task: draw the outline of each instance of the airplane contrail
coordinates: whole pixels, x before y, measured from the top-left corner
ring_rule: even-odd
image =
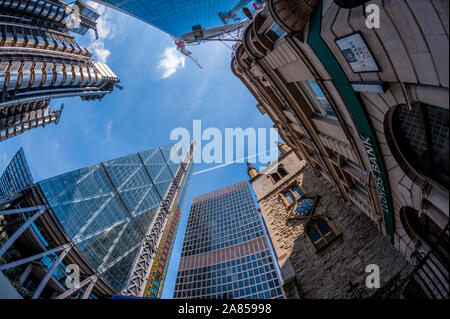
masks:
[[[267,152],[267,151],[262,151],[264,152],[257,153],[244,158],[238,159],[234,161],[226,163],[210,168],[206,169],[193,173],[193,177],[194,175],[198,175],[209,171],[214,170],[219,168],[228,166],[237,162],[246,160],[250,158],[253,158],[261,154],[263,154]],[[277,149],[277,147],[270,149],[269,152],[270,152]]]

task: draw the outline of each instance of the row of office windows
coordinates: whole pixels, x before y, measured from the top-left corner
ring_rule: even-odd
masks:
[[[251,214],[255,207],[247,203],[246,205],[236,205],[235,207],[227,208],[222,208],[202,209],[201,211],[195,212],[192,218],[190,219],[189,224],[190,229],[195,230],[199,229],[205,226],[209,226],[217,228],[222,224],[228,225],[231,222],[237,219],[242,218]]]
[[[188,242],[192,240],[195,241],[201,238],[205,238],[216,239],[221,237],[230,235],[234,233],[238,233],[242,231],[248,230],[255,226],[259,225],[259,220],[257,216],[248,216],[246,219],[244,213],[243,215],[233,220],[228,223],[219,223],[209,222],[208,225],[202,225],[202,227],[196,228],[190,231],[185,240]]]
[[[257,268],[232,275],[215,278],[207,279],[202,278],[207,277],[205,273],[203,276],[195,275],[190,279],[194,280],[187,283],[176,284],[175,290],[187,290],[199,288],[210,287],[221,285],[226,285],[232,283],[237,283],[242,281],[245,285],[243,286],[253,285],[270,280],[277,280],[277,276],[275,271],[271,271],[271,267],[269,266]],[[241,284],[238,285],[242,288]]]
[[[174,295],[175,298],[210,299],[280,299],[284,299],[282,291],[280,287],[275,287],[278,285],[278,281],[271,281],[269,282],[247,287],[239,285],[233,284],[233,290],[229,289],[224,291],[223,287],[213,287],[183,291],[176,291]],[[230,288],[231,284],[227,286]]]
[[[245,242],[260,237],[264,236],[264,233],[260,226],[259,226],[257,230],[252,229],[244,231],[238,234],[233,234],[215,241],[206,241],[198,240],[199,243],[197,244],[183,247],[182,256],[188,256],[196,254],[199,254],[211,251],[225,248]]]
[[[183,249],[182,256],[187,256],[225,248],[263,236],[264,232],[249,190],[245,188],[208,200],[192,205],[191,212],[187,227]]]
[[[234,267],[240,264],[249,263],[258,259],[263,258],[261,259],[267,258],[272,258],[268,250],[262,251],[255,254],[250,255],[236,259],[221,263],[203,267],[187,270],[179,271],[177,274],[178,277],[183,276],[190,276],[203,273],[219,270],[227,268]],[[268,259],[268,263],[270,260]],[[177,281],[178,283],[178,278]]]
[[[194,298],[226,298],[230,296],[233,298],[271,298],[282,297],[282,293],[277,273],[271,256],[269,250],[267,250],[218,264],[178,272],[175,288],[175,298],[189,297]]]
[[[274,270],[272,256],[267,257],[258,259],[247,263],[239,264],[237,262],[235,266],[231,266],[228,268],[224,268],[207,272],[201,272],[191,275],[182,275],[183,272],[179,273],[176,282],[182,284],[201,281],[214,280],[218,278],[223,278],[224,282],[228,281],[232,281],[244,279],[249,276],[259,275],[264,273],[273,272],[273,278],[276,278],[276,274]],[[189,271],[196,270],[201,270],[201,268],[195,268],[197,269],[192,269]],[[220,284],[221,280],[217,282]],[[211,284],[207,284],[208,287]]]

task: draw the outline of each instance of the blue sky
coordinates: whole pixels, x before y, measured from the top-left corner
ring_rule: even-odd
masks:
[[[55,176],[76,169],[136,152],[171,143],[169,137],[173,128],[182,127],[192,130],[192,120],[201,120],[203,128],[216,127],[223,132],[225,128],[271,128],[273,124],[267,115],[262,116],[256,107],[257,102],[243,84],[230,70],[231,50],[221,43],[211,43],[189,48],[203,67],[203,71],[188,59],[184,59],[176,52],[171,37],[157,29],[138,20],[108,8],[100,7],[101,17],[98,25],[99,39],[95,41],[89,34],[78,38],[79,43],[88,47],[94,52],[94,59],[106,62],[120,79],[123,90],[117,89],[101,101],[84,102],[79,98],[59,99],[52,102],[54,109],[64,102],[65,106],[59,124],[31,130],[0,143],[0,172],[4,169],[14,154],[22,146],[26,155],[31,171],[36,181]],[[190,205],[192,197],[235,183],[248,178],[246,164],[235,164],[193,176],[181,219],[162,297],[171,299]],[[195,172],[218,164],[196,164]]]

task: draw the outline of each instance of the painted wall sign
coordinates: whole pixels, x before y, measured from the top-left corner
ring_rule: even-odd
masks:
[[[359,32],[356,32],[334,40],[355,74],[356,73],[367,72],[376,72],[380,71],[379,67],[370,50],[366,43]]]

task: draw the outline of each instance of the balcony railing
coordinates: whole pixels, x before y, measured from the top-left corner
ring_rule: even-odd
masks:
[[[401,294],[404,298],[419,299],[449,299],[449,283],[448,257],[449,248],[447,239],[449,235],[449,224],[448,224],[441,233],[436,241],[426,253],[416,251],[411,256],[411,263],[414,269],[402,278],[400,277],[400,273],[396,276],[375,294],[371,298],[380,299],[400,298]]]

